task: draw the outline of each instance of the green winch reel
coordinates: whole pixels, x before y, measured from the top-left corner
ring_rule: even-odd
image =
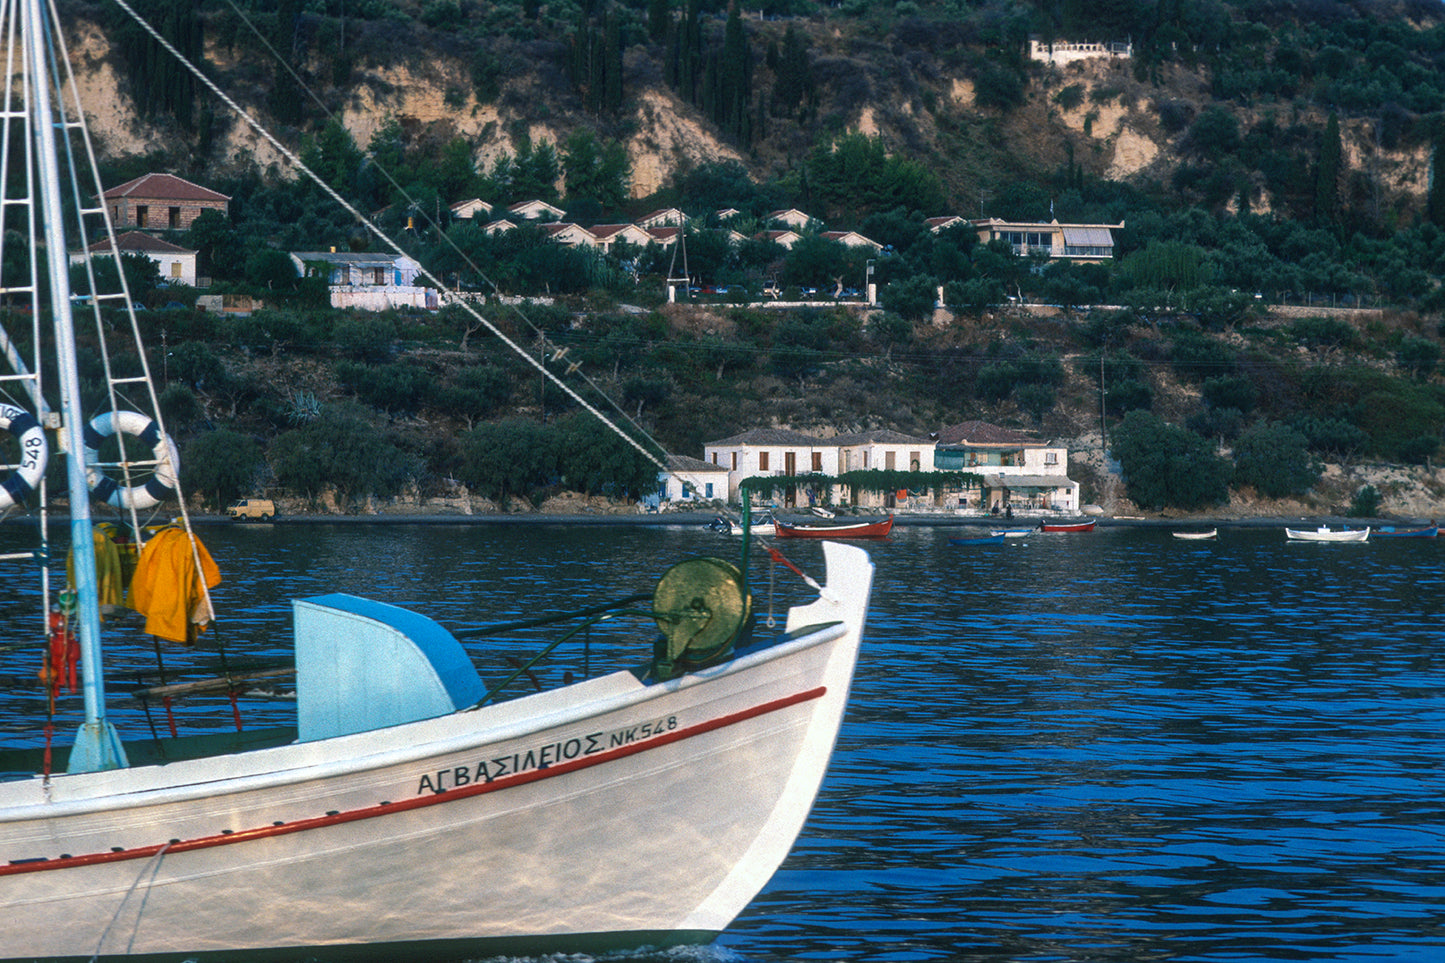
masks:
[[[669,679],[682,672],[704,667],[726,657],[745,630],[751,611],[751,598],[746,589],[742,573],[737,566],[717,558],[701,557],[680,562],[668,569],[661,578],[654,593],[652,614],[662,634],[656,645],[653,668],[657,679]]]

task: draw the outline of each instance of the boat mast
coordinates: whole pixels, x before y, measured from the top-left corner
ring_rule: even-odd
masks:
[[[93,540],[89,490],[84,461],[83,407],[81,401],[64,228],[48,54],[49,24],[43,13],[41,0],[21,0],[21,28],[30,83],[32,121],[37,153],[38,178],[57,359],[68,492],[71,542],[78,603],[79,635],[85,718],[70,754],[69,772],[91,772],[124,767],[128,764],[118,735],[106,716],[101,658],[97,568]]]

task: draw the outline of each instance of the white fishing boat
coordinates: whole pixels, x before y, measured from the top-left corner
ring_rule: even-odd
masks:
[[[826,574],[813,599],[790,609],[781,628],[752,635],[746,570],[716,559],[689,559],[666,571],[650,595],[626,598],[647,626],[636,665],[519,698],[483,683],[463,646],[441,625],[418,613],[338,593],[294,601],[297,725],[234,736],[249,747],[212,755],[214,737],[164,740],[165,762],[152,762],[151,735],[118,732],[108,714],[101,626],[89,488],[130,511],[179,492],[178,460],[160,422],[132,411],[89,426],[146,439],[146,458],[66,458],[70,543],[74,551],[83,710],[59,696],[55,720],[74,712],[79,735],[28,754],[36,767],[0,779],[0,960],[256,960],[333,956],[372,959],[454,958],[703,943],[723,930],[767,882],[794,843],[818,791],[844,715],[874,570],[864,550],[833,542],[822,546]],[[3,505],[45,501],[44,450],[88,451],[77,373],[72,306],[83,302],[69,290],[58,169],[94,169],[86,157],[58,163],[56,151],[86,141],[64,55],[41,42],[63,35],[55,13],[36,0],[5,0],[5,26],[23,24],[24,50],[12,49],[11,104],[26,101],[31,111],[11,118],[10,156],[33,153],[40,194],[27,198],[45,230],[49,296],[45,306],[31,284],[38,338],[50,334],[61,383],[59,412],[45,411],[37,373],[4,338],[7,358],[40,411],[4,411],[9,429],[26,447]],[[28,558],[49,597],[49,548]],[[621,604],[587,610],[588,624],[619,614]],[[72,196],[99,196],[98,178]],[[45,442],[57,428],[65,444]]]
[[[1286,529],[1287,539],[1301,541],[1324,542],[1364,542],[1368,540],[1371,530],[1368,526],[1362,529],[1345,528],[1341,529],[1332,529],[1327,526],[1320,526],[1315,529]]]
[[[748,528],[749,534],[765,537],[773,537],[776,533],[776,524],[775,519],[771,512],[764,512],[758,516],[751,519]],[[720,516],[718,516],[710,526],[713,530],[740,537],[744,532],[743,522]]]
[[[1208,530],[1196,531],[1178,531],[1171,533],[1173,538],[1183,540],[1197,541],[1202,540],[1214,540],[1217,536],[1217,528],[1212,528]]]

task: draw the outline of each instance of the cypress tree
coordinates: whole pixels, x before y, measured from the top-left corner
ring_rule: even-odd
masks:
[[[1439,226],[1445,227],[1445,127],[1437,130],[1433,139],[1429,189],[1428,189],[1426,214],[1429,221]]]
[[[1315,197],[1315,213],[1317,221],[1321,223],[1336,224],[1340,222],[1339,199],[1339,186],[1342,168],[1343,152],[1338,117],[1332,111],[1322,137],[1318,160]]]
[[[604,87],[602,101],[602,108],[610,113],[615,113],[621,108],[623,100],[622,53],[619,18],[610,10],[605,20],[604,61]]]
[[[670,0],[649,0],[648,9],[648,36],[654,42],[664,42],[668,37],[672,21]]]

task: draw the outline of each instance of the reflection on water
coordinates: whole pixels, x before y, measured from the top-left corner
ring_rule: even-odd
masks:
[[[1441,664],[1445,542],[1414,539],[1353,544],[1287,543],[1281,529],[1222,530],[1218,542],[1183,544],[1152,528],[1032,536],[997,547],[948,546],[946,529],[901,528],[872,551],[879,570],[867,641],[830,776],[802,839],[774,881],[714,947],[619,959],[726,961],[841,960],[1433,960],[1445,958],[1445,900]],[[699,529],[277,525],[210,529],[202,534],[228,577],[216,596],[233,657],[284,658],[289,651],[289,598],[344,590],[418,608],[465,638],[486,624],[539,616],[650,589],[667,566],[686,555],[735,551],[735,542]],[[0,674],[12,683],[0,697],[0,740],[18,744],[17,711],[38,694],[29,654],[0,650]],[[536,640],[520,634],[470,645],[481,666]],[[814,574],[822,570],[819,545],[783,543],[783,552]],[[757,608],[766,615],[768,574],[754,568]],[[225,725],[228,709],[198,711],[190,723]],[[20,600],[9,597],[0,613],[13,630]],[[143,666],[150,650],[138,646],[120,660]],[[796,599],[796,580],[780,571],[777,583]],[[604,629],[598,646],[623,643]]]

